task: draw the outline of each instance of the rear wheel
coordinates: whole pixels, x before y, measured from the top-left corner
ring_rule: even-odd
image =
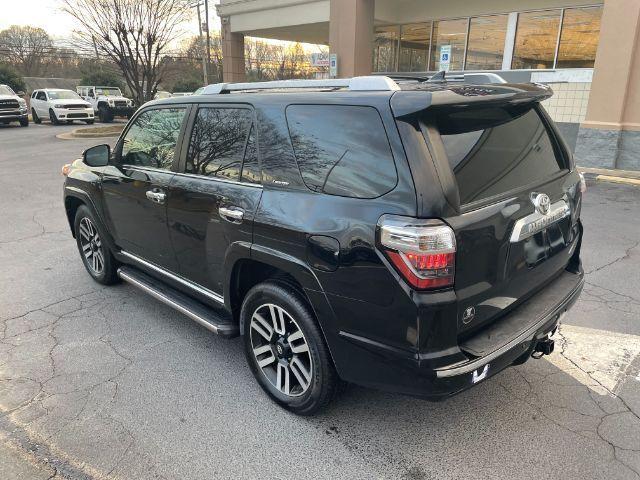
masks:
[[[59,121],[52,108],[49,111],[49,116],[51,123],[55,125],[59,125],[60,122]]]
[[[334,396],[340,382],[323,337],[310,308],[298,292],[284,283],[276,282],[267,282],[256,286],[247,293],[242,305],[241,316],[245,326],[244,337],[245,351],[248,362],[254,376],[263,389],[272,399],[285,408],[299,415],[311,415],[328,404]]]
[[[76,213],[74,225],[76,239],[79,252],[86,269],[93,279],[98,282],[105,285],[113,284],[118,282],[117,269],[117,262],[109,249],[103,242],[104,235],[98,227],[98,224],[93,214],[86,206],[82,205],[78,209]]]
[[[32,109],[32,118],[35,124],[41,124],[41,120],[42,121],[38,116],[35,110],[36,109]]]

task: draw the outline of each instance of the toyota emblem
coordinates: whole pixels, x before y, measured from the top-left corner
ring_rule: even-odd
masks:
[[[550,210],[551,204],[549,196],[543,193],[531,193],[531,199],[536,211],[543,215],[547,215]]]

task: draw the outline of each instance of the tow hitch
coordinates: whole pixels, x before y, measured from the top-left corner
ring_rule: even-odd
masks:
[[[531,355],[534,359],[538,359],[545,355],[550,355],[554,350],[554,345],[555,343],[553,339],[547,337],[538,341]]]

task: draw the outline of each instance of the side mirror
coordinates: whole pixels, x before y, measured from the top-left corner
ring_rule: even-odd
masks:
[[[94,146],[84,151],[83,156],[83,160],[86,165],[93,167],[103,167],[108,165],[110,159],[111,153],[111,148],[107,143],[102,145]]]

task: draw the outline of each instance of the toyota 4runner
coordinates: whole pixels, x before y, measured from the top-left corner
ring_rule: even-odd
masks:
[[[584,181],[577,172],[568,149],[540,103],[552,95],[551,89],[531,84],[480,84],[373,76],[341,80],[299,81],[210,85],[202,95],[153,101],[139,109],[112,150],[105,144],[84,151],[83,158],[65,166],[64,205],[85,268],[96,281],[108,285],[122,279],[181,312],[213,332],[225,337],[242,335],[248,363],[258,383],[276,402],[299,414],[311,414],[329,402],[341,381],[433,399],[449,397],[493,376],[501,369],[553,351],[553,335],[563,314],[573,305],[582,289],[580,210]]]

